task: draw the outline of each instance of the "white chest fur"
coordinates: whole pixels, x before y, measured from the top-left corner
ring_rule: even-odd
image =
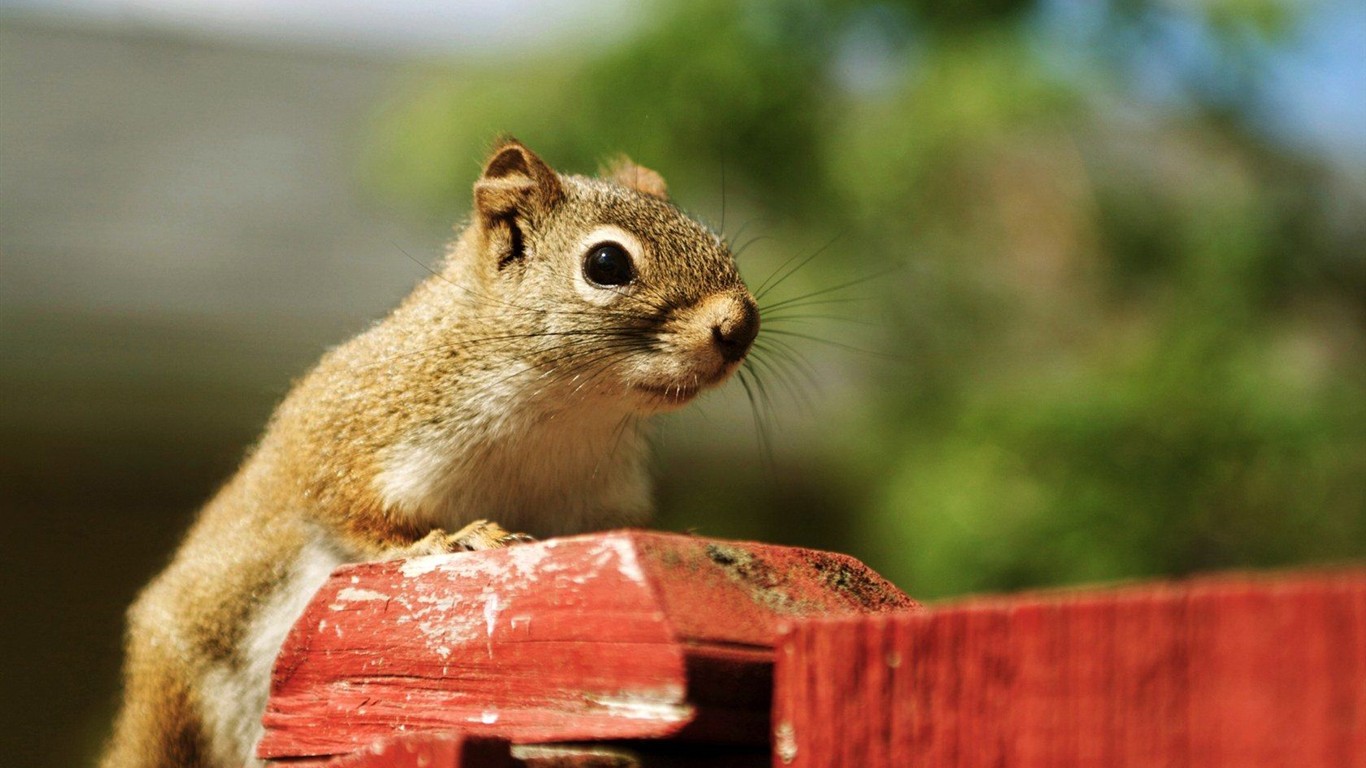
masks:
[[[551,408],[526,398],[527,383],[515,376],[504,379],[505,386],[487,388],[487,395],[450,421],[450,426],[416,432],[384,453],[374,487],[388,509],[409,519],[454,530],[475,519],[490,518],[507,528],[546,537],[617,525],[642,523],[649,513],[649,486],[646,468],[648,447],[637,417],[612,407]]]
[[[204,677],[202,686],[205,723],[216,763],[225,766],[261,766],[253,757],[255,747],[263,732],[261,721],[265,709],[272,667],[284,638],[313,595],[334,569],[347,560],[319,537],[304,546],[287,576],[261,606],[247,628],[239,651],[240,663],[236,665],[220,662],[209,668]]]

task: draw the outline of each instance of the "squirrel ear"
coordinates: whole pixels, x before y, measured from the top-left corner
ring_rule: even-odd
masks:
[[[480,178],[474,185],[475,206],[482,221],[487,224],[502,220],[519,211],[527,212],[547,209],[558,203],[565,196],[556,172],[534,153],[515,139],[507,136],[496,144]]]
[[[605,178],[625,187],[656,198],[667,200],[667,186],[662,176],[655,171],[636,164],[624,155],[620,155],[604,168],[601,175]]]

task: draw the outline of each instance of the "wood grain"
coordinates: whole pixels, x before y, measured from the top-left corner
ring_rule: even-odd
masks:
[[[774,765],[798,768],[924,766],[939,768],[1011,768],[1180,766],[1184,768],[1361,768],[1366,765],[1366,571],[1360,570],[1268,577],[1228,576],[1181,583],[972,601],[919,612],[796,621],[780,641],[775,672]]]

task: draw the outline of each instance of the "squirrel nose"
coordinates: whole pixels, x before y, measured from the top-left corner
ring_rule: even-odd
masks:
[[[743,359],[759,331],[759,314],[753,300],[747,296],[732,301],[733,309],[715,323],[712,329],[712,338],[722,356],[729,364]]]

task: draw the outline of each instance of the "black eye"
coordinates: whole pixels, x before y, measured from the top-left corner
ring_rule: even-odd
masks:
[[[584,262],[583,273],[588,282],[601,286],[618,286],[627,284],[634,279],[635,274],[631,258],[625,249],[617,243],[606,242],[594,246],[589,252]]]

